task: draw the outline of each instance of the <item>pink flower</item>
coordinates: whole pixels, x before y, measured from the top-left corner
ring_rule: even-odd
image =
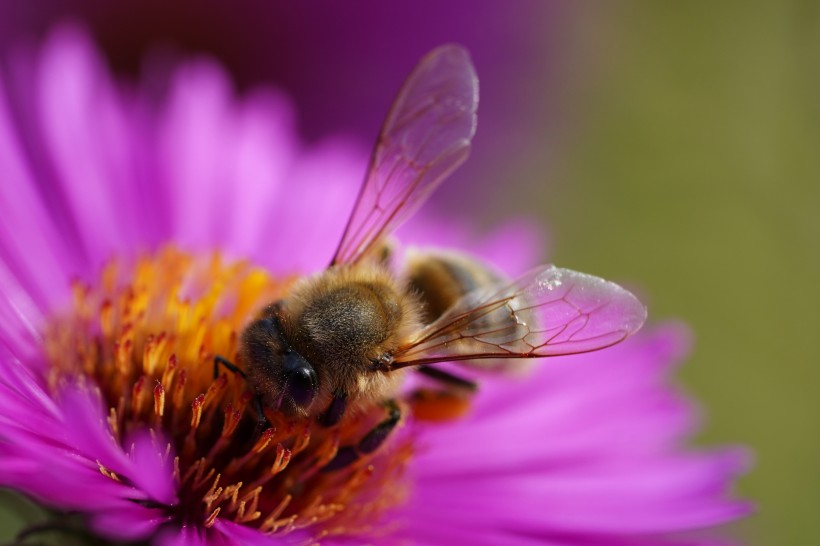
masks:
[[[727,499],[726,492],[746,462],[742,451],[688,452],[679,445],[695,426],[690,405],[663,383],[669,367],[683,358],[689,340],[679,326],[662,327],[607,351],[544,362],[526,380],[485,379],[466,418],[434,424],[414,416],[367,465],[327,474],[316,471],[334,454],[340,438],[317,433],[298,420],[279,422],[257,437],[243,381],[225,374],[215,381],[205,361],[235,345],[235,328],[288,282],[288,275],[319,270],[328,262],[350,211],[366,159],[355,144],[331,140],[308,148],[293,137],[293,115],[287,100],[274,92],[259,92],[237,101],[220,70],[201,62],[175,72],[165,99],[112,83],[82,35],[70,29],[56,33],[35,60],[18,56],[4,80],[0,98],[0,388],[0,482],[60,511],[79,511],[95,534],[114,540],[152,540],[159,544],[299,544],[322,537],[322,543],[406,541],[433,544],[661,544],[678,535],[727,522],[748,512],[747,504]],[[535,235],[521,223],[508,226],[493,238],[461,242],[514,272],[533,263]],[[402,239],[447,245],[458,227],[424,215],[403,231]],[[712,543],[703,535],[685,535],[689,542]]]

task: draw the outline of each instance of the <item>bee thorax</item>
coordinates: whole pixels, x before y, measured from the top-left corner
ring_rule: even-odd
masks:
[[[282,313],[285,336],[293,345],[315,368],[320,384],[321,398],[329,400],[334,392],[345,392],[355,405],[357,398],[378,400],[393,391],[400,375],[376,369],[373,364],[384,355],[393,353],[418,327],[418,305],[416,299],[380,265],[366,265],[332,268],[297,285],[283,302]]]
[[[402,311],[395,297],[383,287],[364,284],[350,284],[338,287],[311,302],[305,309],[300,321],[302,327],[310,342],[310,349],[323,361],[341,361],[354,366],[360,362],[368,362],[380,354],[385,345],[391,345],[401,318]]]

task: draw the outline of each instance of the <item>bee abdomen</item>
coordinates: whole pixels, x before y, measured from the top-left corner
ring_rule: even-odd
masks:
[[[422,304],[422,323],[427,324],[432,323],[462,297],[472,291],[497,284],[502,277],[486,265],[464,254],[456,253],[414,251],[408,256],[407,269],[409,285],[418,295]]]
[[[487,265],[463,254],[438,252],[415,252],[407,259],[409,284],[417,292],[422,305],[422,322],[426,325],[432,323],[448,311],[455,310],[465,311],[476,307],[485,298],[507,283],[503,276]],[[516,316],[505,307],[500,307],[473,320],[470,326],[473,331],[494,332],[495,337],[503,333],[512,340],[521,339],[527,332],[527,325],[518,323]],[[461,361],[463,365],[495,371],[500,370],[511,372],[519,371],[527,366],[522,359],[513,364],[510,360],[482,359]],[[481,340],[463,339],[459,345],[464,353],[482,353],[487,349]]]

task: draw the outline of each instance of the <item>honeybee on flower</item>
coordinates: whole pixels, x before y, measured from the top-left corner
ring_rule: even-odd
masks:
[[[476,126],[478,80],[466,50],[450,44],[434,50],[422,60],[401,89],[383,125],[357,202],[329,268],[296,284],[284,298],[269,305],[243,333],[240,352],[246,373],[220,356],[216,361],[249,378],[256,390],[256,403],[261,421],[266,407],[292,414],[318,415],[324,426],[337,425],[348,407],[384,403],[387,415],[354,446],[344,446],[329,467],[348,464],[380,447],[401,417],[396,401],[404,369],[414,367],[447,385],[463,388],[467,381],[429,365],[447,361],[479,362],[483,359],[532,358],[585,352],[610,346],[638,330],[646,318],[645,308],[625,289],[597,277],[544,265],[513,281],[502,278],[481,262],[456,253],[416,252],[397,276],[388,269],[389,251],[384,241],[467,157]]]
[[[358,174],[354,154],[333,146],[303,149],[289,141],[288,106],[272,95],[234,102],[219,71],[204,63],[179,70],[159,108],[135,108],[134,96],[114,86],[80,34],[65,30],[54,35],[37,61],[38,79],[12,82],[32,92],[7,95],[13,79],[6,73],[0,97],[0,163],[9,183],[0,185],[0,291],[0,408],[0,482],[65,515],[52,526],[113,541],[149,540],[157,544],[266,544],[359,541],[512,544],[519,538],[588,543],[590,535],[615,544],[728,520],[749,509],[718,494],[743,467],[742,452],[681,455],[662,447],[685,432],[688,408],[658,383],[664,364],[681,358],[683,338],[676,328],[640,335],[601,354],[578,355],[573,366],[536,366],[525,383],[486,380],[472,396],[469,414],[435,427],[423,418],[411,393],[397,392],[397,406],[411,409],[370,454],[360,444],[391,415],[380,400],[352,402],[333,426],[332,396],[320,390],[303,412],[283,396],[261,400],[268,427],[260,433],[255,400],[262,389],[234,374],[212,375],[216,354],[246,372],[242,335],[268,302],[285,302],[325,274],[330,248],[348,214],[337,206]],[[366,250],[356,243],[332,267],[381,271],[404,290],[415,259]],[[565,278],[541,278],[534,296],[471,257],[491,279],[487,298],[512,289],[514,311],[520,315],[541,290],[560,291]],[[449,312],[431,313],[434,289],[421,286],[402,294],[419,294],[418,321],[399,346],[417,342]],[[429,363],[386,371],[412,356],[393,349],[391,358],[369,357],[373,375],[397,375]],[[466,344],[446,342],[447,356],[415,344],[422,358],[473,354],[475,339]],[[470,386],[434,373],[423,379],[443,390]],[[539,315],[515,322],[514,330],[543,328],[550,320]],[[312,368],[311,343],[293,344]],[[458,259],[448,252],[426,263],[450,263]],[[392,225],[372,238],[380,248]],[[535,263],[508,250],[507,259]],[[36,101],[15,111],[16,100]],[[336,458],[353,449],[352,462]],[[661,478],[684,475],[686,483]],[[35,122],[21,113],[38,111]],[[225,179],[235,183],[227,197]]]

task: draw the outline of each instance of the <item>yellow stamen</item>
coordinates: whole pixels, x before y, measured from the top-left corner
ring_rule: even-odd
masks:
[[[224,371],[215,379],[212,365],[217,354],[243,367],[237,359],[241,332],[261,308],[285,295],[294,279],[276,279],[244,262],[228,263],[217,254],[203,259],[169,248],[131,263],[113,261],[104,268],[98,286],[75,285],[73,306],[66,314],[54,317],[46,333],[45,348],[51,364],[49,383],[57,395],[67,379],[86,381],[91,388],[98,388],[108,407],[106,422],[114,439],[121,443],[136,431],[149,429],[160,458],[170,467],[180,503],[162,508],[172,518],[211,528],[220,517],[272,534],[284,534],[297,529],[313,529],[315,538],[366,530],[379,512],[401,501],[404,493],[400,476],[411,449],[407,443],[388,446],[342,470],[320,472],[341,448],[363,437],[382,417],[381,407],[334,428],[324,429],[314,419],[288,416],[267,408],[266,415],[273,426],[261,432],[252,402],[255,388],[238,375]],[[98,463],[100,472],[112,479],[129,481],[127,476],[118,476]]]
[[[159,425],[161,425],[165,407],[165,391],[161,383],[157,382],[154,389],[154,422]]]

